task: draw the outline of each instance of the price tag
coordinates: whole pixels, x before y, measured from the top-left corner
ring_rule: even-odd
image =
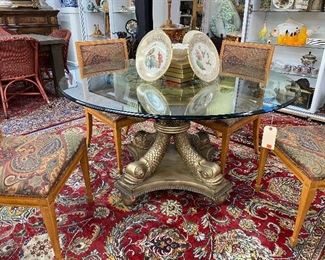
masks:
[[[277,132],[277,128],[272,126],[265,126],[264,128],[262,140],[262,144],[261,146],[265,148],[273,150],[275,145],[276,138]]]

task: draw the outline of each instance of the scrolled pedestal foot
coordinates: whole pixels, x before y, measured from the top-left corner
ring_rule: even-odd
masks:
[[[219,165],[212,162],[210,162],[205,159],[194,150],[188,138],[187,133],[180,133],[175,136],[175,140],[176,146],[178,152],[181,156],[186,164],[191,170],[194,175],[201,181],[212,188],[222,182],[223,178]]]

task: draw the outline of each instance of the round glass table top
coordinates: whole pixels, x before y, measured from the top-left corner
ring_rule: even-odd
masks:
[[[300,89],[298,84],[278,72],[270,72],[268,82],[265,84],[243,79],[239,77],[224,76],[220,75],[215,81],[208,83],[195,79],[181,85],[169,82],[163,78],[153,82],[145,82],[138,75],[134,66],[129,65],[124,71],[111,73],[109,72],[91,76],[81,79],[77,72],[71,81],[63,77],[60,82],[60,90],[64,96],[73,101],[84,106],[107,112],[130,116],[171,120],[223,119],[264,113],[274,111],[284,107],[294,102],[296,98],[300,96]]]

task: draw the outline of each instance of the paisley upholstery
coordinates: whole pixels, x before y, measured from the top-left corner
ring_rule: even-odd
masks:
[[[315,180],[321,180],[325,179],[325,126],[309,126],[307,127],[288,127],[280,128],[278,131],[276,146],[286,154],[290,159],[296,163],[298,167],[302,169],[310,179]]]
[[[52,186],[58,179],[63,171],[72,159],[74,155],[84,140],[83,136],[72,132],[68,132],[63,134],[50,134],[33,137],[19,137],[11,140],[6,138],[1,142],[0,157],[0,194],[7,195],[23,195],[45,197],[49,192]]]
[[[127,117],[125,116],[124,116],[112,113],[104,112],[103,113],[104,115],[114,121],[116,121],[120,119]]]
[[[231,118],[227,119],[218,119],[218,122],[223,122],[225,125],[230,126],[240,121],[241,120],[243,119],[241,118]]]

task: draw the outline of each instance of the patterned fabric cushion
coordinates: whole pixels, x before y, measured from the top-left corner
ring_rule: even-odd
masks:
[[[278,131],[276,146],[281,150],[297,164],[306,174],[310,179],[317,180],[321,180],[325,179],[325,126],[309,126],[303,127],[290,127],[280,128]]]
[[[104,115],[114,121],[116,121],[120,119],[125,118],[126,116],[115,114],[114,113],[102,112]]]
[[[4,146],[1,150],[2,158],[0,166],[0,194],[9,195],[13,195],[46,196],[49,192],[52,186],[60,176],[60,175],[72,159],[75,153],[83,142],[84,136],[70,132],[61,135],[55,134],[42,135],[34,137],[27,137],[16,138],[14,142],[8,142],[13,145]],[[11,156],[2,156],[7,153]],[[8,143],[5,141],[0,144]],[[25,141],[20,144],[19,141]]]
[[[230,118],[228,119],[220,119],[216,120],[222,122],[228,126],[230,126],[236,123],[237,122],[238,122],[244,118]]]

